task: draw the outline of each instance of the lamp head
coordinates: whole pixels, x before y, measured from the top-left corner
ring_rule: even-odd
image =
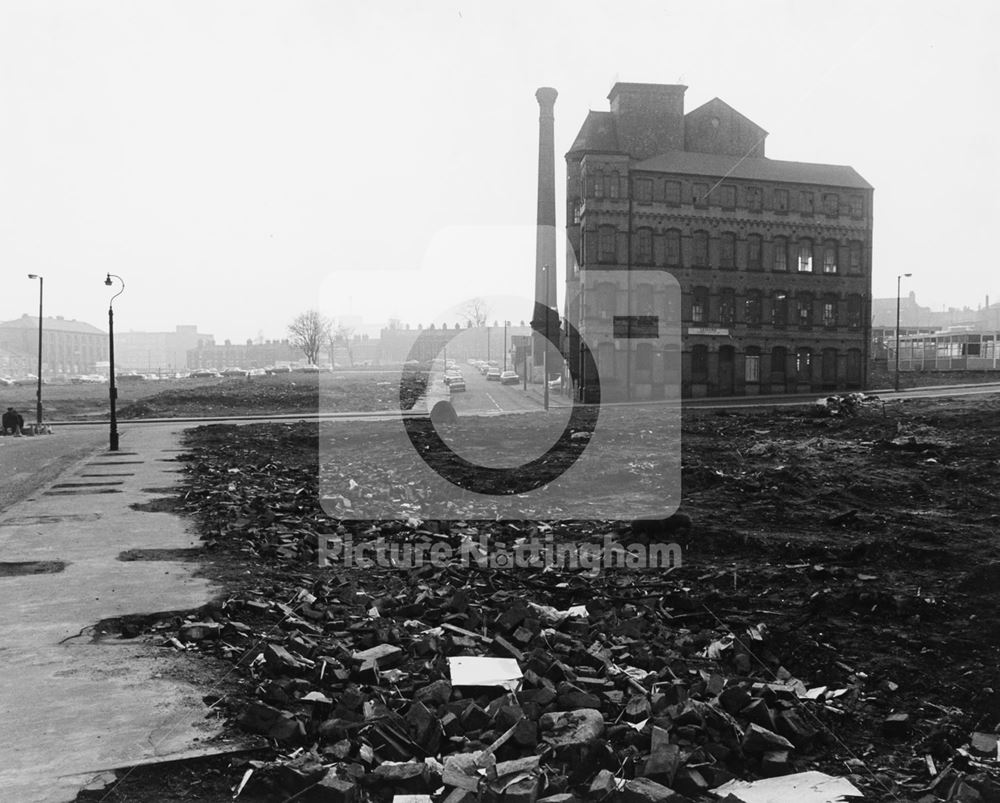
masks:
[[[29,274],[26,276],[30,279],[33,279],[40,278],[40,276],[32,273],[33,274]]]
[[[906,273],[902,275],[905,277],[911,277],[912,275],[912,273]]]
[[[110,277],[110,274],[108,273],[104,283],[107,287],[112,285],[112,281]]]

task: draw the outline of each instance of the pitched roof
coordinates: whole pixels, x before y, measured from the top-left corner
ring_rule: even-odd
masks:
[[[729,177],[740,179],[826,185],[858,189],[874,189],[852,167],[826,164],[795,162],[753,157],[741,159],[732,156],[682,151],[669,151],[632,164],[632,170],[697,175],[712,177]]]
[[[43,328],[48,330],[92,334],[107,334],[89,323],[74,320],[67,320],[62,318],[44,317],[43,322]],[[8,321],[0,322],[0,327],[8,329],[29,329],[38,330],[38,317],[24,315],[20,318]]]
[[[693,119],[708,114],[717,114],[720,109],[720,107],[731,112],[744,120],[749,124],[765,134],[770,133],[727,103],[719,98],[715,97],[695,109],[690,111],[685,114],[685,121],[689,118]]]
[[[595,152],[593,151],[620,153],[615,123],[612,113],[608,112],[589,111],[583,124],[567,155],[582,151]]]

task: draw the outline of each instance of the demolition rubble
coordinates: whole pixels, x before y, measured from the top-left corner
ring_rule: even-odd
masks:
[[[353,568],[316,565],[320,538],[450,545],[485,537],[510,548],[534,536],[583,541],[655,539],[658,534],[604,522],[430,522],[412,519],[378,525],[327,519],[316,503],[315,429],[309,424],[200,428],[190,437],[183,507],[196,517],[213,563],[228,565],[226,599],[180,620],[164,617],[147,635],[168,649],[224,658],[236,668],[241,683],[215,700],[237,732],[266,740],[266,755],[232,762],[232,786],[239,800],[438,802],[719,801],[949,800],[966,802],[1000,800],[998,659],[994,607],[1000,570],[993,539],[1000,509],[996,495],[970,493],[971,484],[998,486],[997,425],[991,411],[970,403],[945,410],[929,402],[887,412],[881,405],[847,417],[788,412],[687,416],[684,461],[686,528],[669,533],[684,551],[684,564],[666,569],[584,571],[550,566],[508,571],[465,564]]]

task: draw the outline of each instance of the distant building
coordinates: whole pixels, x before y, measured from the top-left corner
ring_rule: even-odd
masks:
[[[899,317],[901,333],[907,329],[935,330],[953,326],[965,326],[984,327],[988,329],[1000,329],[1000,305],[990,305],[988,296],[985,305],[976,309],[966,306],[960,309],[953,307],[937,310],[918,304],[915,292],[911,291],[899,298]],[[894,332],[896,321],[897,301],[895,297],[872,299],[872,326],[878,328],[891,328]]]
[[[108,361],[108,334],[88,323],[56,316],[43,318],[42,335],[42,375],[65,375],[97,373],[99,363]],[[0,323],[0,349],[11,355],[5,359],[12,368],[6,372],[12,375],[19,373],[34,373],[37,369],[38,347],[38,318],[25,314],[21,318]]]
[[[134,371],[142,373],[176,372],[188,368],[187,357],[189,350],[214,345],[214,338],[212,334],[199,333],[195,325],[178,325],[173,332],[115,332],[116,371]]]
[[[865,383],[869,348],[873,188],[852,167],[773,160],[765,156],[766,131],[718,98],[684,114],[685,86],[617,83],[609,93],[610,111],[590,111],[567,155],[567,196],[567,360],[583,368],[580,337],[591,346],[600,373],[602,398],[664,398],[680,377],[683,396],[732,395],[859,388]],[[668,295],[646,278],[658,271],[673,274],[680,286],[679,309],[671,309]],[[680,324],[681,354],[676,353],[659,320]],[[585,376],[576,393],[586,398],[591,380]]]
[[[279,364],[286,365],[305,361],[301,350],[291,345],[288,340],[256,343],[233,344],[227,340],[224,344],[205,344],[189,350],[186,355],[186,364],[188,369],[209,369],[222,370],[226,368],[241,368],[245,369],[262,368]]]
[[[488,326],[474,327],[422,329],[387,328],[383,329],[378,340],[378,361],[384,365],[400,365],[409,358],[425,361],[443,357],[463,362],[469,359],[495,360],[502,365],[504,361],[505,341],[505,328],[500,321]],[[531,335],[532,330],[529,324],[506,326],[506,349],[509,368],[520,369],[520,362],[524,355],[515,356],[513,343]],[[513,359],[518,359],[518,366],[513,365]]]

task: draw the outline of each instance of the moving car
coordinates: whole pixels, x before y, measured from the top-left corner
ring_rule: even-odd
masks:
[[[499,368],[494,367],[490,367],[486,373],[486,379],[489,381],[500,381],[501,377],[501,372]]]
[[[460,377],[455,379],[448,383],[450,393],[462,392],[466,391],[466,384],[464,380]]]
[[[501,373],[499,380],[502,385],[511,384],[518,384],[520,378],[515,371],[508,370]]]
[[[451,385],[453,382],[460,381],[464,383],[464,378],[460,371],[454,370],[449,370],[445,372],[444,381],[446,385]]]

